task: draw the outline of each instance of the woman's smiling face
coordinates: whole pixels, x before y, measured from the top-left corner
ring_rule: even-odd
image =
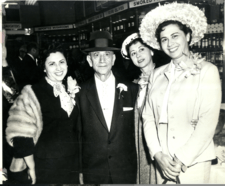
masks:
[[[137,42],[133,44],[129,47],[129,51],[130,57],[135,66],[140,67],[138,68],[143,68],[145,67],[151,63],[152,63],[151,50],[138,41],[139,42]]]
[[[171,24],[164,27],[163,26],[163,31],[161,31],[160,36],[160,41],[162,50],[169,56],[173,59],[175,60],[181,58],[184,53],[187,54],[188,54],[189,50],[188,46],[188,42],[190,38],[190,34],[185,35],[185,33],[181,30],[177,24]]]
[[[67,74],[67,70],[68,68],[66,60],[63,54],[59,52],[54,52],[56,53],[51,53],[47,58],[45,62],[45,70],[47,77],[51,80],[55,82],[62,82],[62,81],[66,75]]]

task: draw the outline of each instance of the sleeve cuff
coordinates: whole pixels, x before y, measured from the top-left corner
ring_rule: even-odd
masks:
[[[18,137],[14,137],[16,138],[13,138],[14,154],[15,158],[22,158],[33,154],[34,152],[34,145],[33,138]]]
[[[152,152],[151,159],[154,160],[155,160],[154,157],[158,152],[162,152],[162,150],[160,146],[156,152],[155,150],[153,154]]]

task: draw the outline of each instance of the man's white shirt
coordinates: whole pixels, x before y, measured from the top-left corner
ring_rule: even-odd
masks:
[[[114,104],[115,96],[115,78],[112,72],[111,72],[109,77],[108,78],[105,82],[103,82],[95,76],[96,87],[97,89],[98,95],[100,102],[101,106],[108,129],[110,132],[112,117]]]

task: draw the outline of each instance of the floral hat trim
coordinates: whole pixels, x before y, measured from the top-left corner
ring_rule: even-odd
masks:
[[[128,52],[126,48],[126,46],[132,42],[134,40],[141,37],[140,36],[138,33],[134,33],[132,34],[125,39],[122,45],[121,52],[121,53],[123,57],[123,58],[127,59],[131,59],[128,57]]]
[[[166,4],[162,6],[161,5],[157,7],[151,11],[146,14],[142,21],[141,25],[139,29],[140,31],[140,35],[143,41],[154,49],[161,50],[160,45],[157,41],[157,39],[155,36],[156,30],[160,24],[166,21],[171,20],[178,21],[190,28],[192,31],[192,40],[190,44],[190,46],[202,39],[207,31],[207,20],[203,12],[196,6],[190,4],[173,2],[175,3]]]

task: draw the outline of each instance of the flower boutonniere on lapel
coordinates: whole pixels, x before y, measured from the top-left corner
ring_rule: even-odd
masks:
[[[80,88],[77,84],[77,83],[76,79],[72,79],[72,78],[70,75],[67,79],[67,84],[68,88],[67,91],[69,95],[70,96],[73,103],[75,105],[76,103],[74,99],[75,98],[75,94],[79,92],[81,90],[79,90]]]
[[[128,87],[127,89],[127,86],[121,83],[120,82],[117,86],[117,89],[118,87],[120,91],[119,94],[119,100],[120,98],[121,92],[123,91],[127,91]]]

